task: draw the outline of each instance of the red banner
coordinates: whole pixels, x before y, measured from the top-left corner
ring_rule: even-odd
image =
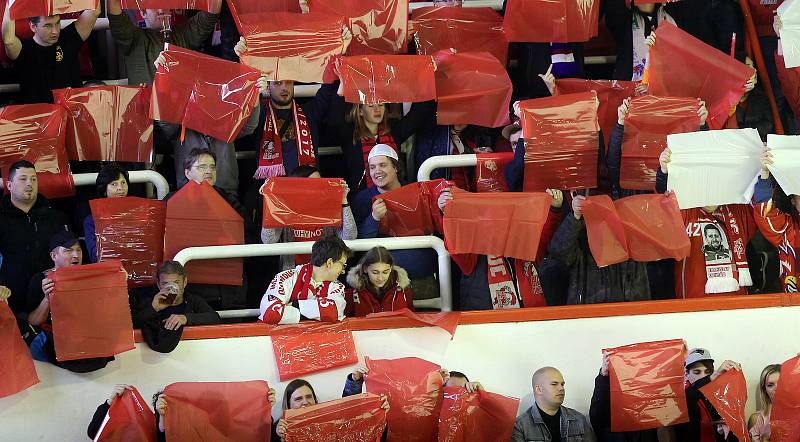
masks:
[[[747,420],[744,412],[747,399],[747,390],[746,381],[742,372],[733,368],[723,373],[715,380],[700,388],[700,391],[720,415],[733,434],[741,441],[749,440],[749,434],[747,426]]]
[[[606,350],[608,355],[611,396],[611,427],[613,432],[638,431],[669,426],[689,421],[689,417],[686,402],[684,383],[684,364],[686,349],[684,340],[666,340],[633,344]]]
[[[127,442],[131,441],[150,442],[156,442],[157,425],[155,415],[148,407],[147,403],[136,388],[132,386],[131,390],[125,390],[121,397],[115,398],[108,411],[106,419],[101,426],[95,439],[96,442]]]
[[[413,11],[412,25],[418,55],[432,55],[438,51],[454,49],[457,53],[470,52],[488,52],[498,60],[504,69],[507,64],[508,56],[508,43],[502,28],[503,18],[500,14],[489,7],[468,8],[431,6],[418,8]]]
[[[282,441],[289,442],[326,441],[352,441],[379,442],[386,426],[387,412],[382,409],[382,402],[379,396],[371,393],[363,393],[303,408],[284,410],[284,417],[286,431]]]
[[[173,442],[219,442],[223,441],[248,442],[261,442],[269,440],[271,432],[271,405],[268,399],[269,387],[266,381],[247,381],[243,382],[181,382],[168,385],[164,391],[167,407],[165,426],[166,440]]]
[[[503,27],[509,42],[540,42],[544,43],[555,42],[567,43],[572,42],[585,42],[598,35],[599,1],[593,0],[508,0],[505,10]]]
[[[393,311],[387,311],[376,313],[367,314],[367,318],[386,317],[403,317],[422,326],[428,326],[439,327],[446,331],[451,335],[451,340],[454,335],[460,320],[460,312],[426,313],[416,313],[406,308]]]
[[[237,245],[244,243],[244,223],[242,218],[208,182],[204,181],[201,185],[191,180],[167,201],[165,231],[164,260],[170,260],[182,249],[195,246]],[[243,263],[240,257],[231,259],[197,260],[187,263],[188,281],[195,284],[214,284],[242,286]]]
[[[49,297],[55,348],[58,361],[63,361],[112,356],[135,348],[131,315],[128,297],[126,276],[120,261],[108,261],[102,263],[74,266],[57,269],[47,276],[54,281],[54,289]]]
[[[598,121],[606,144],[608,144],[612,131],[618,118],[618,108],[626,98],[636,95],[635,89],[639,82],[612,80],[589,80],[573,78],[556,80],[556,94],[567,94],[592,91],[596,91],[599,102],[598,112]]]
[[[140,10],[153,9],[200,10],[210,12],[215,11],[221,0],[121,0],[122,9],[136,9]]]
[[[3,356],[0,360],[0,378],[4,380],[0,385],[0,398],[16,394],[40,382],[39,381],[30,351],[20,334],[16,319],[7,302],[0,301],[0,346],[3,350]]]
[[[452,53],[448,51],[443,51],[434,55],[437,67],[435,74],[437,102],[437,125],[471,124],[487,127],[497,127],[509,124],[509,110],[512,91],[512,83],[504,66],[488,53]]]
[[[631,259],[641,262],[647,262],[665,259],[673,259],[680,261],[689,256],[691,250],[691,246],[676,198],[674,194],[667,196],[659,194],[645,194],[631,196],[614,201],[614,206],[625,232],[628,253]]]
[[[506,166],[513,161],[514,152],[501,152],[499,153],[477,154],[477,165],[475,169],[475,188],[477,193],[492,192],[508,192],[508,185],[504,173]]]
[[[348,55],[388,54],[405,53],[407,49],[408,19],[408,0],[308,0],[309,11],[339,16],[343,15],[353,35],[353,39],[348,51]]]
[[[648,77],[648,92],[655,96],[694,97],[704,100],[709,113],[707,123],[711,129],[719,129],[724,126],[732,110],[744,93],[746,83],[754,73],[753,69],[701,41],[668,22],[664,22],[656,32],[657,37],[655,45],[650,49]]]
[[[50,16],[95,9],[98,4],[96,0],[13,0],[9,9],[10,18],[13,20],[23,19],[31,17]]]
[[[156,270],[163,257],[166,206],[162,201],[131,197],[123,198],[103,198],[91,200],[90,205],[95,225],[95,233],[97,240],[97,260],[101,262],[111,260],[120,260],[128,275],[129,288],[154,285]]]
[[[438,205],[438,197],[444,189],[453,185],[450,181],[440,179],[424,182],[412,183],[397,189],[375,196],[373,200],[382,199],[386,205],[387,211],[385,215],[381,220],[379,226],[380,232],[389,236],[413,236],[428,235],[441,231],[441,215]]]
[[[436,440],[439,413],[441,405],[443,380],[438,365],[421,359],[412,357],[389,360],[373,360],[367,357],[365,361],[368,372],[365,377],[366,387],[369,392],[377,394],[387,394],[390,406],[387,419],[388,431],[387,442],[428,442]]]
[[[298,0],[226,0],[239,30],[241,31],[241,24],[238,20],[238,17],[245,14],[254,14],[266,12],[285,12],[298,13],[302,12]]]
[[[66,140],[67,152],[71,160],[96,161],[152,162],[153,149],[153,120],[149,117],[150,102],[152,93],[149,86],[94,86],[86,88],[70,88],[53,90],[55,102],[67,109],[69,117]]]
[[[346,101],[352,103],[372,104],[385,103],[420,102],[436,99],[436,85],[433,58],[429,56],[415,55],[377,55],[375,56],[352,56],[339,58],[339,72]]]
[[[343,17],[317,13],[302,14],[278,12],[247,14],[238,17],[240,31],[245,38],[248,50],[240,58],[242,63],[259,70],[270,80],[291,80],[305,82],[322,82],[324,72],[335,56],[341,55],[343,48],[342,30],[343,24]]]
[[[521,101],[520,105],[525,150],[524,192],[541,191],[549,188],[564,189],[596,188],[597,180],[598,154],[599,139],[598,132],[598,99],[595,91]]]
[[[800,440],[800,354],[782,364],[780,372],[780,379],[772,403],[772,409],[770,419],[772,441],[778,442],[795,441]]]
[[[309,374],[358,363],[358,358],[352,332],[339,324],[304,324],[276,327],[271,334],[272,346],[280,380],[284,381],[300,377]]]
[[[30,104],[28,105],[13,105],[0,108],[0,171],[3,177],[8,177],[8,169],[11,164],[19,160],[27,160],[34,164],[37,172],[39,192],[49,198],[69,197],[75,195],[75,188],[70,172],[65,143],[67,120],[67,112],[59,106],[50,104]]]
[[[259,71],[247,66],[171,45],[166,45],[167,49],[162,53],[166,61],[158,66],[154,77],[150,117],[154,119],[182,125],[187,128],[229,143],[233,141],[257,104],[259,95],[256,84],[261,75]]]
[[[312,178],[274,177],[266,180],[260,191],[263,196],[263,228],[272,228],[295,227],[313,228],[333,226],[342,226],[342,207],[343,193],[342,180],[335,178]]]
[[[608,195],[599,195],[586,198],[581,205],[581,209],[585,222],[589,246],[593,257],[598,267],[603,267],[623,262],[629,260],[628,246],[622,222],[616,211],[614,203]]]
[[[774,56],[775,60],[778,79],[787,101],[795,115],[800,115],[800,68],[786,68],[783,56],[776,52]]]
[[[620,186],[625,189],[653,190],[661,152],[667,147],[667,135],[672,134],[698,131],[700,127],[699,106],[698,100],[693,98],[683,98],[644,96],[631,99],[625,121],[620,170]]]
[[[481,390],[469,393],[462,387],[445,387],[439,420],[438,437],[438,442],[486,442],[511,440],[520,400]]]

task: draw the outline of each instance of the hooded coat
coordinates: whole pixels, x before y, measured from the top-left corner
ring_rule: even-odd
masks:
[[[361,317],[374,313],[399,310],[405,308],[413,311],[413,294],[410,287],[410,280],[406,270],[395,265],[392,271],[396,273],[396,280],[395,285],[387,290],[381,299],[367,289],[368,283],[367,278],[360,273],[361,266],[357,265],[348,272],[346,280],[350,287],[346,291],[345,296],[347,303],[345,315]]]

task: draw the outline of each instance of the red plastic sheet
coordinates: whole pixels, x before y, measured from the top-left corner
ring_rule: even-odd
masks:
[[[441,214],[438,207],[438,197],[445,188],[453,186],[452,182],[440,179],[424,182],[412,183],[397,189],[375,196],[373,200],[381,198],[384,202],[387,209],[386,215],[381,219],[379,226],[380,232],[389,236],[414,236],[427,235],[441,231]]]
[[[719,129],[724,126],[731,111],[743,95],[746,83],[754,73],[753,69],[699,40],[670,23],[666,22],[661,25],[656,32],[657,36],[656,42],[650,51],[648,78],[648,92],[655,96],[694,97],[704,100],[709,113],[706,124],[712,129]]]
[[[53,333],[57,360],[61,361],[112,356],[135,348],[131,315],[128,297],[126,276],[120,260],[61,268],[54,271],[47,276],[54,281],[54,289],[50,296],[50,305]]]
[[[524,191],[542,191],[549,188],[563,189],[596,188],[597,180],[599,131],[597,110],[598,102],[596,92],[592,91],[522,101],[520,105],[525,149]]]
[[[263,220],[262,227],[267,228],[277,228],[303,226],[303,228],[337,226],[342,226],[342,209],[341,204],[343,197],[342,179],[332,178],[312,178],[274,177],[266,180],[260,191],[263,196]]]
[[[304,324],[278,327],[271,333],[272,345],[280,380],[284,381],[300,377],[309,374],[358,363],[358,358],[352,332],[339,324]]]
[[[441,328],[446,331],[451,335],[451,340],[454,335],[460,320],[460,312],[426,313],[419,313],[413,312],[406,308],[398,310],[368,314],[367,318],[388,317],[403,317],[423,326],[432,326]]]
[[[241,31],[241,24],[238,17],[244,14],[254,14],[266,12],[285,12],[298,13],[302,12],[298,0],[226,0],[239,30]]]
[[[772,440],[777,442],[786,441],[795,441],[800,440],[800,354],[782,364],[780,374],[780,380],[774,396],[770,420]]]
[[[667,147],[667,135],[697,131],[700,127],[699,104],[698,99],[666,97],[644,96],[631,100],[625,122],[620,170],[620,186],[625,189],[653,190],[661,152]]]
[[[14,20],[23,19],[30,17],[59,15],[74,12],[78,12],[86,10],[94,10],[98,4],[96,0],[13,0],[9,9],[10,18]]]
[[[498,153],[477,154],[477,165],[475,169],[475,188],[477,193],[490,192],[508,192],[508,185],[506,181],[504,172],[507,165],[512,162],[514,156],[513,152],[502,152]]]
[[[137,389],[133,386],[132,390],[125,390],[122,396],[115,399],[108,410],[106,421],[99,431],[95,441],[100,442],[130,442],[134,441],[147,442],[155,442],[157,429],[155,416]]]
[[[507,0],[503,26],[509,42],[585,42],[598,35],[599,1],[595,0]]]
[[[308,7],[311,12],[319,12],[339,16],[343,15],[353,35],[353,40],[348,49],[348,55],[385,54],[405,53],[407,49],[408,19],[408,0],[308,0]]]
[[[365,377],[366,387],[369,392],[377,394],[387,394],[390,406],[387,420],[388,428],[387,442],[428,442],[436,440],[439,413],[441,405],[443,380],[437,365],[422,359],[412,357],[389,360],[374,360],[367,357],[365,361],[368,372]]]
[[[444,221],[444,234],[450,254],[462,254],[466,253],[510,257],[531,261],[535,261],[541,235],[553,198],[545,193],[492,193],[476,194],[465,192],[455,192],[451,201],[445,206]]]
[[[589,246],[593,257],[598,267],[602,267],[623,262],[629,259],[628,246],[622,222],[610,197],[606,195],[590,196],[581,204],[581,209],[586,226]]]
[[[614,80],[590,80],[571,78],[569,79],[556,79],[556,94],[566,94],[593,91],[596,91],[599,102],[598,112],[598,121],[606,143],[608,143],[611,135],[611,132],[618,118],[618,108],[626,98],[636,95],[635,89],[639,82]]]
[[[191,180],[168,200],[166,212],[164,258],[169,261],[182,249],[194,246],[236,245],[244,243],[244,234],[243,219],[208,182],[204,181],[201,185]],[[196,284],[214,284],[242,286],[243,259],[232,259],[198,260],[190,261],[187,265],[188,281]]]
[[[505,441],[510,440],[513,431],[520,400],[481,390],[469,394],[464,387],[445,387],[439,420],[438,437],[438,442],[482,442]]]
[[[21,337],[16,319],[7,302],[0,301],[0,346],[3,350],[3,356],[0,360],[0,379],[4,379],[0,386],[0,398],[12,395],[22,391],[40,382],[39,381],[29,349]]]
[[[487,52],[493,55],[504,68],[507,64],[508,56],[508,44],[502,27],[503,17],[490,7],[470,8],[433,6],[420,8],[413,10],[413,32],[418,54],[425,55],[432,55],[441,50],[454,49],[457,53],[470,52]]]
[[[747,390],[746,381],[742,372],[738,370],[734,369],[723,373],[715,380],[700,388],[700,390],[711,405],[715,408],[729,428],[732,433],[741,441],[749,440],[749,435],[747,425],[747,420],[744,412],[747,399]]]
[[[261,442],[269,440],[271,432],[271,405],[268,399],[269,387],[266,381],[257,380],[240,382],[181,382],[168,385],[164,391],[167,407],[165,426],[166,440],[173,442]]]
[[[166,206],[163,201],[153,200],[134,197],[102,198],[89,201],[95,226],[98,261],[120,260],[128,275],[128,287],[139,287],[153,285],[157,268],[163,257]]]
[[[638,343],[606,350],[608,354],[611,391],[611,426],[613,432],[639,431],[687,422],[689,418],[686,402],[684,383],[684,364],[686,349],[684,340],[672,340]]]
[[[243,63],[261,71],[270,80],[291,80],[305,82],[322,82],[325,70],[335,57],[342,53],[343,45],[342,33],[343,19],[339,16],[317,13],[302,14],[279,12],[266,12],[268,13],[248,14],[238,17],[240,31],[245,38],[248,51],[240,57]]]
[[[641,262],[647,262],[665,259],[673,259],[680,261],[689,256],[691,249],[691,243],[688,237],[675,194],[667,196],[656,194],[647,194],[631,196],[614,201],[614,206],[624,229],[628,253],[631,259]]]
[[[258,91],[255,85],[261,75],[259,71],[247,66],[167,44],[166,50],[162,52],[166,60],[165,64],[158,66],[154,77],[150,117],[154,119],[182,125],[187,128],[229,143],[234,140],[258,103]]]
[[[339,72],[346,101],[352,103],[372,104],[383,103],[420,102],[436,99],[436,83],[432,56],[412,55],[376,55],[374,56],[352,56],[339,58]]]
[[[68,110],[69,117],[66,140],[67,151],[71,160],[90,161],[107,161],[148,162],[152,161],[153,144],[153,120],[149,117],[150,102],[152,93],[149,86],[94,86],[86,88],[70,88],[53,90],[55,102]]]
[[[509,109],[512,92],[512,84],[505,67],[490,54],[485,52],[477,53],[452,53],[448,51],[443,51],[434,55],[437,67],[435,74],[437,102],[437,125],[470,124],[487,127],[497,127],[509,124]]]
[[[194,10],[201,10],[209,12],[214,11],[221,0],[121,0],[122,9],[137,9],[141,10],[150,9],[168,9],[183,10],[187,9]]]
[[[284,420],[286,424],[285,442],[332,441],[348,442],[353,441],[376,442],[380,440],[386,426],[387,412],[381,408],[382,402],[379,396],[371,393],[364,393],[298,409],[292,409],[284,411]]]
[[[24,159],[33,163],[37,171],[39,192],[49,198],[75,196],[74,182],[71,177],[65,143],[67,120],[67,112],[60,106],[49,104],[8,105],[0,109],[0,171],[3,177],[7,177],[10,165],[16,161]]]
[[[775,60],[778,78],[782,89],[789,105],[795,115],[800,115],[800,68],[786,68],[783,56],[775,52]]]

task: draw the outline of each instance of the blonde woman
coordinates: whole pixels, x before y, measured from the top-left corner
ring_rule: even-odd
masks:
[[[748,425],[751,442],[764,442],[769,441],[771,436],[770,425],[770,415],[775,392],[777,388],[780,376],[781,364],[773,364],[765,367],[762,371],[756,393],[757,401],[757,411],[751,415],[748,421]]]

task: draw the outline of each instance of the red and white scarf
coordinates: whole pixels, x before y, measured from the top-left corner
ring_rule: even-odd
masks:
[[[290,229],[293,237],[293,242],[314,242],[324,237],[325,232],[324,227],[313,228],[309,229],[302,226],[295,226]],[[298,264],[306,263],[310,261],[310,255],[295,255],[295,263]]]
[[[265,179],[270,177],[286,175],[282,154],[282,146],[281,137],[271,100],[267,100],[268,112],[260,144],[258,167],[253,178],[260,179]],[[296,143],[299,165],[316,165],[316,162],[310,128],[306,117],[301,108],[293,100],[292,105],[294,127],[296,134]]]
[[[515,275],[512,274],[505,258],[497,256],[487,256],[487,276],[491,302],[494,309],[502,309],[545,306],[546,304],[538,273],[533,263],[515,259],[514,265],[515,269]],[[516,288],[514,282],[514,275],[516,279]]]
[[[311,279],[313,268],[312,264],[308,263],[300,267],[300,269],[291,292],[290,302],[297,300],[305,300],[312,299],[312,296],[317,299],[320,317],[320,321],[333,322],[338,321],[339,315],[335,302],[327,298],[330,289],[331,281],[324,281],[317,288],[311,283]]]
[[[728,257],[725,252],[719,253],[702,251],[704,256],[707,280],[705,286],[705,293],[709,294],[734,292],[745,286],[752,286],[752,281],[746,255],[746,243],[744,239],[744,231],[728,206],[721,206],[716,212],[709,217],[712,222],[719,230],[725,234],[726,238],[722,238],[722,245],[727,246]],[[701,234],[705,235],[705,231]]]
[[[377,137],[364,137],[360,139],[361,146],[364,165],[365,170],[364,175],[366,181],[366,185],[369,189],[374,186],[369,171],[368,157],[369,153],[374,146],[378,144],[385,144],[389,146],[399,155],[399,151],[395,142],[391,135],[379,130]]]

